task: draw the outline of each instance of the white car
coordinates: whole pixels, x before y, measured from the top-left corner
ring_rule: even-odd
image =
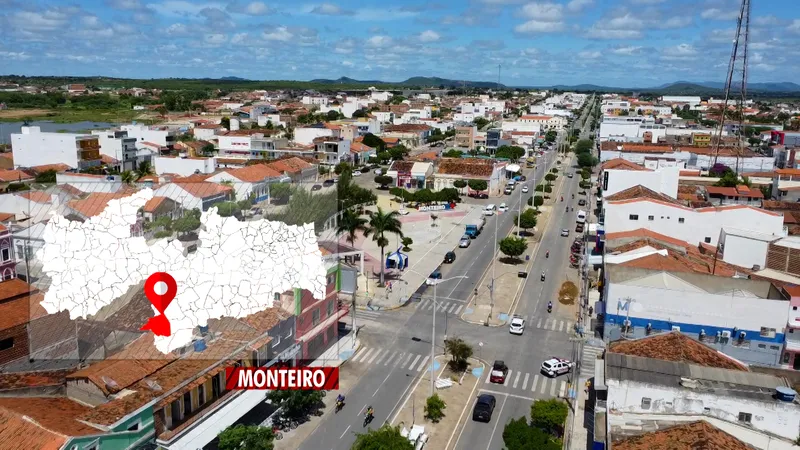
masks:
[[[505,203],[501,203],[498,208],[498,211],[503,212],[507,211],[507,205]]]
[[[562,237],[566,237],[569,236],[569,229],[565,228],[561,230],[561,235]]]
[[[352,175],[354,176],[358,176],[362,175],[362,172],[358,170],[356,171],[354,171]]]
[[[496,208],[494,204],[490,204],[486,206],[483,211],[483,215],[488,216],[493,216],[495,212]]]
[[[570,372],[576,363],[560,358],[554,357],[543,362],[541,366],[541,372],[551,377]]]
[[[404,216],[409,214],[409,211],[404,208],[403,208],[399,210],[398,211],[399,214]]]
[[[459,248],[467,248],[469,247],[471,243],[471,240],[468,235],[467,237],[465,234],[460,240],[459,244]]]
[[[522,335],[524,331],[525,323],[524,319],[518,315],[514,315],[510,322],[509,329],[509,333],[517,335]]]
[[[380,169],[375,169],[374,174],[379,176],[382,175],[382,169],[378,168]]]
[[[528,193],[529,191],[529,189],[527,185],[524,185],[522,188],[522,193]]]

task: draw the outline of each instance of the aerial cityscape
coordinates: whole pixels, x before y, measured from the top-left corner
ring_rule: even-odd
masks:
[[[324,2],[84,0],[0,1],[0,450],[599,450],[800,450],[800,94],[800,9],[791,1],[711,0],[471,0],[467,2]]]

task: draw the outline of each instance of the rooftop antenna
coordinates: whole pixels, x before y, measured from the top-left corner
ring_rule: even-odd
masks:
[[[722,139],[722,134],[725,124],[729,103],[734,102],[737,117],[732,118],[737,121],[738,129],[738,135],[734,145],[734,151],[736,155],[736,166],[735,170],[738,176],[739,159],[742,147],[742,135],[744,131],[744,116],[743,111],[746,101],[747,79],[747,51],[749,36],[750,13],[751,7],[750,0],[742,0],[738,17],[736,31],[724,89],[725,93],[725,98],[720,115],[713,152],[714,156],[712,167],[717,163]]]

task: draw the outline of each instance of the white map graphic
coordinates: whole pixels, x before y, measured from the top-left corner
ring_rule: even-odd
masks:
[[[312,224],[300,227],[264,220],[242,222],[233,217],[223,218],[213,208],[201,215],[200,243],[196,252],[183,256],[183,246],[176,240],[170,243],[165,239],[149,246],[143,237],[131,237],[130,226],[136,222],[137,211],[154,195],[152,189],[144,189],[128,197],[110,201],[103,212],[83,223],[71,221],[55,213],[45,228],[43,248],[36,255],[43,264],[43,271],[53,279],[42,304],[49,314],[67,309],[72,319],[90,317],[156,272],[163,271],[173,276],[177,283],[177,295],[164,313],[171,323],[172,337],[155,336],[155,345],[162,352],[166,353],[191,343],[193,328],[207,325],[207,320],[224,316],[240,318],[272,306],[274,294],[296,288],[308,289],[319,299],[325,296],[326,272]]]

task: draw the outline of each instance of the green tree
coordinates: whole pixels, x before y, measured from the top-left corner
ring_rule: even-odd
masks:
[[[392,158],[391,153],[387,151],[382,151],[384,152],[379,152],[376,157],[380,163],[381,164],[388,164],[389,162]]]
[[[455,372],[462,372],[466,370],[468,366],[468,360],[473,354],[473,348],[461,338],[453,338],[445,340],[445,352],[452,357],[448,363],[449,367]]]
[[[201,224],[200,219],[192,215],[188,214],[173,221],[172,225],[172,229],[178,232],[180,235],[195,231],[200,228]]]
[[[511,258],[517,258],[523,254],[527,249],[528,244],[524,238],[518,238],[514,236],[510,236],[503,239],[499,242],[500,251],[507,256]]]
[[[435,393],[426,400],[426,404],[424,408],[425,418],[432,421],[433,423],[437,423],[445,416],[444,411],[446,408],[446,403],[439,397],[437,393]]]
[[[367,228],[364,232],[365,237],[372,237],[381,250],[380,267],[381,267],[380,278],[380,286],[384,286],[385,272],[385,247],[389,245],[389,241],[386,235],[390,233],[403,237],[402,224],[399,220],[399,212],[395,211],[385,212],[379,206],[376,212],[370,212],[370,218]]]
[[[252,425],[247,425],[239,424],[232,427],[228,427],[218,435],[219,440],[218,447],[221,450],[271,450],[274,448],[273,441],[275,436],[271,428]]]
[[[18,182],[13,182],[9,184],[8,184],[7,188],[6,188],[8,192],[18,192],[23,191],[30,190],[30,188],[27,184]]]
[[[368,113],[369,112],[365,111],[362,107],[362,109],[359,109],[353,112],[352,117],[353,118],[360,118],[367,117]]]
[[[223,127],[228,130],[230,130],[231,125],[230,124],[230,118],[226,116],[221,119],[220,124]]]
[[[450,149],[442,154],[443,157],[450,158],[460,158],[465,154],[461,151],[456,149]]]
[[[325,118],[329,121],[334,121],[339,119],[340,117],[340,113],[335,110],[331,110],[326,113]]]
[[[361,217],[351,209],[347,209],[342,214],[338,222],[337,230],[336,232],[337,236],[344,235],[346,236],[346,241],[353,247],[358,232],[364,232],[366,229],[367,220]]]
[[[298,418],[304,417],[315,407],[321,404],[323,396],[322,391],[308,390],[273,390],[268,393],[267,398],[274,403],[281,405],[283,412],[287,417]]]
[[[437,200],[437,195],[433,193],[430,189],[421,189],[423,190],[416,191],[413,195],[413,200],[419,203],[425,204],[429,204]]]
[[[553,130],[551,130],[546,133],[545,138],[546,142],[551,143],[555,142],[557,138],[557,132]]]
[[[350,165],[345,162],[341,162],[334,166],[334,172],[336,175],[340,175],[346,170],[351,170]]]
[[[130,184],[134,182],[136,180],[136,176],[134,172],[130,170],[125,171],[121,173],[121,178],[122,182],[126,184]]]
[[[593,143],[590,139],[580,139],[575,145],[575,152],[579,154],[584,153],[590,153],[592,149]]]
[[[525,153],[525,151],[522,147],[516,146],[505,146],[505,145],[497,148],[495,155],[498,158],[503,158],[515,161],[522,157]]]
[[[537,214],[535,210],[528,208],[521,214],[515,217],[515,225],[520,228],[526,231],[526,234],[528,229],[534,228],[537,224]]]
[[[148,161],[143,161],[141,162],[140,162],[137,168],[137,178],[141,178],[145,176],[150,175],[152,172],[152,166],[150,162]]]
[[[466,187],[467,186],[467,182],[463,180],[455,180],[453,184],[454,187],[460,190]]]
[[[715,184],[715,186],[728,187],[734,187],[741,184],[740,180],[737,174],[733,172],[733,171],[729,169],[723,173],[719,180]]]
[[[473,123],[476,125],[479,130],[481,129],[490,123],[489,120],[486,119],[482,117],[479,117],[474,119]]]
[[[201,153],[205,156],[207,156],[213,154],[216,150],[215,146],[211,143],[204,145],[201,149]]]
[[[579,166],[584,167],[592,167],[596,165],[599,161],[596,157],[588,153],[579,153],[577,159]]]
[[[278,203],[282,204],[288,201],[292,194],[294,190],[293,186],[289,183],[282,182],[284,183],[275,183],[269,184],[269,194],[271,198]]]
[[[554,181],[557,177],[555,174],[551,173],[547,173],[545,176],[545,180],[549,182],[550,182]]]
[[[414,450],[414,446],[407,437],[402,437],[399,425],[395,427],[386,424],[377,429],[368,431],[367,433],[356,433],[356,439],[350,450]]]
[[[537,400],[531,406],[531,425],[540,429],[553,436],[560,438],[563,434],[565,422],[568,414],[568,406],[562,399],[553,399],[545,400]]]
[[[363,144],[376,149],[380,152],[384,151],[386,145],[384,141],[378,137],[371,133],[367,133],[363,138],[362,142]]]
[[[393,160],[402,160],[410,151],[406,147],[401,145],[397,145],[397,146],[390,148],[388,152]]]
[[[468,181],[468,185],[472,190],[477,191],[484,191],[488,189],[488,185],[487,181],[483,180],[477,180],[473,179]]]
[[[561,443],[555,440],[550,436],[538,428],[533,427],[528,424],[525,417],[521,417],[507,422],[502,435],[506,450],[561,450],[562,446]]]
[[[404,251],[411,251],[410,246],[413,245],[413,239],[409,237],[404,237],[401,239],[401,243]]]
[[[450,203],[453,202],[460,202],[461,200],[458,190],[454,188],[444,188],[434,193],[435,200],[437,201]]]
[[[228,217],[240,215],[241,209],[236,202],[228,201],[213,204],[217,209],[218,214],[222,217]]]
[[[56,171],[51,169],[52,170],[47,170],[36,175],[35,179],[36,183],[49,184],[56,183],[57,173]]]
[[[394,178],[391,177],[386,175],[379,175],[374,178],[374,182],[379,185],[380,185],[382,189],[385,189],[387,185],[388,185],[394,182]]]

